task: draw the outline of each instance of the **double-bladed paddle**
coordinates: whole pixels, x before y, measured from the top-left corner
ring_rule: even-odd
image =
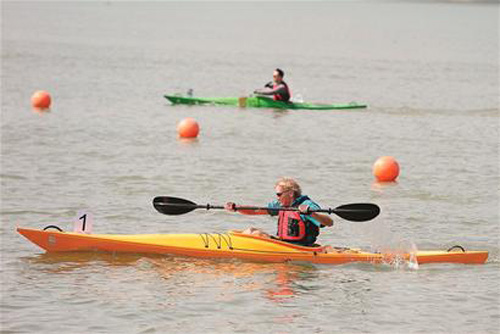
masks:
[[[355,203],[351,204],[346,204],[333,208],[314,210],[310,210],[309,213],[318,212],[323,213],[334,214],[346,220],[359,222],[373,219],[380,213],[380,209],[376,204],[368,203]],[[225,206],[210,205],[212,204],[199,205],[191,201],[182,198],[163,196],[154,197],[153,205],[158,212],[169,215],[179,215],[187,213],[197,209],[204,209],[208,210],[213,209],[225,209]],[[299,209],[295,207],[288,207],[274,208],[250,206],[235,206],[233,210],[266,210],[271,212],[274,211],[299,211]]]

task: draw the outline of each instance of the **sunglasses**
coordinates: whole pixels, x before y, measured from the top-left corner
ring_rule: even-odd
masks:
[[[287,192],[289,191],[285,191],[281,192],[277,192],[276,195],[278,198],[282,196],[282,195]]]

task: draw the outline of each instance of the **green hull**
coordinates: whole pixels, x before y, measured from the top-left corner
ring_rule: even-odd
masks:
[[[368,108],[366,104],[359,104],[355,102],[344,104],[322,104],[300,103],[296,103],[276,101],[269,98],[257,96],[236,98],[199,98],[165,95],[163,96],[173,104],[181,104],[194,105],[199,104],[222,105],[245,107],[260,108],[292,109],[321,110],[352,109]]]

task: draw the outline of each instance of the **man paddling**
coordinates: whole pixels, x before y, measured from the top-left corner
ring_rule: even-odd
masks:
[[[274,216],[278,215],[278,228],[277,237],[281,240],[292,243],[306,246],[310,246],[314,244],[320,231],[320,227],[333,225],[333,221],[329,216],[314,212],[310,214],[310,210],[316,210],[320,209],[319,205],[311,200],[308,196],[302,195],[301,187],[293,178],[280,178],[275,185],[277,199],[269,203],[267,210],[236,210],[241,213],[249,215],[264,214],[268,214]],[[268,234],[257,228],[251,227],[242,233],[274,238]],[[272,209],[282,207],[296,207],[300,211],[277,211]],[[226,210],[233,212],[235,211],[235,203],[229,201],[225,206]]]
[[[264,88],[255,90],[253,94],[264,95],[268,96],[272,95],[274,100],[278,101],[289,102],[291,97],[291,94],[288,85],[283,81],[284,73],[281,69],[277,68],[273,73],[273,81],[266,84]]]

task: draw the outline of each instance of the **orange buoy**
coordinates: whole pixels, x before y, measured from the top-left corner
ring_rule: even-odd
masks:
[[[47,109],[50,107],[51,101],[51,97],[49,93],[45,91],[37,91],[32,95],[31,100],[31,102],[33,107],[39,109]]]
[[[179,135],[179,137],[184,138],[195,138],[198,136],[200,128],[199,125],[195,119],[191,118],[186,118],[179,122],[177,126],[177,131]]]
[[[399,174],[400,169],[397,161],[393,157],[389,156],[383,156],[378,159],[373,166],[373,173],[377,180],[381,182],[390,182],[395,181]]]

